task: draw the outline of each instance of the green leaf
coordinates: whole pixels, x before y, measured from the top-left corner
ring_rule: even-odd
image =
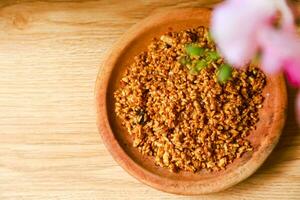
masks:
[[[189,72],[194,75],[197,75],[200,71],[206,67],[207,67],[208,64],[207,63],[205,60],[201,60],[199,61],[193,62],[193,67],[191,67]]]
[[[188,44],[185,49],[188,55],[193,57],[194,56],[200,56],[204,53],[204,49],[200,47],[196,44]]]
[[[214,61],[219,59],[220,58],[220,54],[219,56],[218,52],[214,51],[211,51],[206,54],[208,60],[210,61]]]
[[[189,73],[193,75],[197,75],[198,73],[198,72],[195,68],[194,66],[193,69],[192,67],[189,71]]]
[[[195,65],[195,70],[199,72],[200,71],[206,67],[207,67],[207,62],[204,60],[199,60],[201,61],[197,61]]]
[[[187,64],[191,63],[191,62],[190,58],[186,56],[182,56],[181,58],[180,56],[179,63],[183,65],[187,65]]]
[[[220,83],[224,83],[231,78],[232,71],[232,67],[231,66],[227,64],[222,64],[224,65],[221,65],[218,71],[217,76],[218,80]]]

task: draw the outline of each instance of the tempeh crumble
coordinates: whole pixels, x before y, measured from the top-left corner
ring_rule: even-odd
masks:
[[[224,60],[217,52],[216,47],[210,36],[207,28],[202,27],[176,32],[169,32],[159,38],[154,38],[148,49],[135,57],[135,61],[128,67],[120,82],[120,87],[114,92],[115,102],[115,112],[133,139],[133,146],[139,149],[142,154],[154,157],[156,165],[168,168],[174,172],[182,170],[196,172],[205,169],[212,171],[219,171],[247,152],[251,152],[253,148],[247,137],[259,119],[258,111],[262,108],[263,100],[262,92],[266,82],[266,78],[262,71],[251,64],[240,70],[228,68]],[[231,74],[231,78],[222,77],[222,70]]]

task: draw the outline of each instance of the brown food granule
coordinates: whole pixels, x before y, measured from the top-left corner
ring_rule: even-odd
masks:
[[[157,165],[168,168],[174,172],[181,170],[196,172],[202,169],[207,169],[211,171],[217,171],[223,169],[246,152],[254,150],[247,138],[250,131],[255,129],[255,125],[259,119],[258,110],[262,107],[263,101],[262,91],[266,83],[266,78],[262,71],[254,66],[250,65],[243,70],[233,70],[231,79],[222,84],[217,81],[216,74],[219,66],[225,63],[222,58],[208,63],[206,67],[197,74],[191,74],[190,70],[193,59],[183,64],[180,60],[186,55],[185,48],[186,44],[197,43],[207,51],[216,51],[215,45],[208,37],[208,29],[203,27],[176,32],[169,32],[158,39],[154,38],[147,51],[143,52],[135,57],[135,61],[128,68],[120,83],[120,87],[114,93],[115,101],[115,112],[132,137],[134,147],[138,148],[143,155],[153,156]]]

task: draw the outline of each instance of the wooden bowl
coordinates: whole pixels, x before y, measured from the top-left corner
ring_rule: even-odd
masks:
[[[259,113],[260,119],[255,130],[251,132],[249,138],[254,148],[253,153],[245,153],[241,158],[237,159],[224,170],[217,172],[205,172],[195,173],[187,172],[171,173],[166,169],[159,167],[154,164],[154,158],[146,156],[142,156],[136,149],[132,147],[132,140],[128,133],[121,125],[114,111],[114,102],[113,93],[119,86],[119,81],[126,67],[132,63],[134,56],[145,50],[153,37],[158,37],[168,31],[170,27],[175,31],[181,30],[202,25],[209,26],[211,10],[207,9],[193,8],[195,9],[185,9],[165,11],[151,16],[141,22],[130,29],[113,47],[111,52],[107,57],[97,78],[95,91],[98,123],[98,128],[104,143],[116,161],[130,174],[142,182],[160,190],[171,193],[191,195],[209,193],[220,191],[225,189],[245,179],[257,170],[266,159],[273,149],[278,141],[285,121],[285,112],[287,101],[286,89],[284,80],[281,76],[271,77],[267,77],[267,84],[264,90],[264,94],[265,100],[262,108]]]

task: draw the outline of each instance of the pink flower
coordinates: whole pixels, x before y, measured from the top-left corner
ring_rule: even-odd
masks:
[[[294,22],[292,14],[289,8],[284,0],[228,0],[215,9],[212,20],[212,34],[222,54],[224,55],[228,62],[236,67],[239,67],[249,62],[257,54],[258,50],[261,50],[263,54],[262,61],[262,68],[268,73],[275,73],[279,71],[284,67],[294,83],[298,83],[298,76],[288,73],[291,71],[300,70],[300,66],[296,65],[300,56],[300,42],[296,34]],[[279,11],[281,15],[281,29],[277,29],[273,26],[274,20],[278,14]]]
[[[219,49],[229,63],[236,67],[240,67],[249,62],[258,52],[262,54],[261,61],[261,65],[265,72],[270,74],[279,72],[283,69],[289,81],[293,86],[300,87],[300,39],[297,34],[292,13],[285,0],[228,0],[216,7],[213,13],[211,28],[212,34],[217,44]],[[297,100],[296,110],[299,116],[298,120],[300,125],[300,90]],[[280,22],[280,27],[275,27],[274,23],[279,16]]]
[[[293,32],[272,29],[270,28],[265,28],[261,33],[259,39],[258,39],[261,46],[263,52],[262,59],[262,65],[265,71],[270,74],[278,72],[283,67],[289,81],[292,85],[296,87],[300,87],[300,38]]]
[[[274,5],[271,1],[267,0],[262,1],[260,0],[229,0],[215,8],[213,15],[211,28],[213,36],[216,41],[221,52],[228,60],[232,64],[236,66],[240,66],[244,64],[254,57],[259,46],[257,39],[258,34],[262,27],[264,27],[266,23],[272,19],[276,10]]]
[[[285,72],[288,79],[291,85],[295,86],[296,87],[300,87],[300,72],[299,68],[300,64],[300,58],[296,59],[286,61],[285,66]]]

